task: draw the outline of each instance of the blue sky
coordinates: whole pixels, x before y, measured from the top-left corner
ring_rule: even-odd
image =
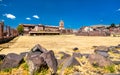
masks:
[[[15,27],[19,26],[17,25],[22,23],[29,24],[42,24],[53,25],[58,26],[59,25],[59,21],[62,20],[65,22],[65,27],[68,28],[78,29],[82,26],[86,26],[99,24],[103,24],[107,25],[112,23],[119,24],[120,22],[120,0],[0,0],[0,21],[4,21],[6,25],[9,25],[15,28]]]

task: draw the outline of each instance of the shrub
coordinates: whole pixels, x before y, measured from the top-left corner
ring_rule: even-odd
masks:
[[[114,73],[115,71],[115,65],[111,65],[109,66],[105,66],[107,67],[103,68],[111,73]]]

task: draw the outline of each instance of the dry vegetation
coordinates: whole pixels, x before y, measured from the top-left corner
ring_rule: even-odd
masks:
[[[60,51],[63,51],[69,53],[73,52],[73,50],[71,50],[75,47],[78,47],[79,48],[79,52],[84,53],[92,53],[93,51],[92,46],[100,46],[98,45],[113,46],[118,45],[120,42],[120,37],[97,37],[87,36],[83,36],[67,35],[58,35],[54,36],[21,36],[16,38],[17,40],[13,42],[16,42],[12,44],[14,45],[9,45],[12,43],[4,44],[4,46],[10,46],[6,48],[1,51],[0,54],[7,54],[12,52],[17,53],[28,51],[36,44],[40,44],[41,45],[47,49],[49,50],[53,50],[56,53]]]
[[[44,47],[49,50],[53,50],[55,53],[56,56],[59,51],[61,51],[66,52],[70,54],[72,54],[73,50],[71,50],[75,47],[77,47],[79,48],[78,52],[85,53],[93,53],[93,49],[94,50],[92,46],[97,46],[101,45],[110,46],[115,46],[119,44],[120,42],[120,37],[100,37],[84,36],[67,35],[56,35],[54,36],[20,36],[16,38],[10,42],[5,44],[2,44],[0,45],[1,49],[0,54],[16,53],[20,54],[18,53],[29,51],[35,44],[39,44],[43,46]],[[81,75],[86,75],[90,74],[92,75],[96,75],[93,71],[97,72],[100,71],[104,73],[109,73],[110,70],[111,72],[111,69],[111,67],[109,71],[109,68],[108,69],[104,69],[103,67],[103,69],[94,67],[92,67],[87,61],[84,57],[80,59],[77,59],[81,62],[87,62],[87,63],[83,66],[76,66],[72,68],[66,68],[64,72],[64,75],[72,74],[74,71],[78,71],[81,72]],[[12,69],[12,70],[10,69],[3,71],[0,72],[0,75],[28,75],[28,67],[26,63],[23,63],[20,67]],[[47,71],[46,70],[42,70],[44,71],[38,74],[35,75],[46,75],[47,73]],[[120,65],[113,67],[112,68],[116,68],[120,69],[119,67]],[[58,69],[58,74],[60,73],[60,69]],[[117,72],[118,71],[114,72],[117,73]],[[113,71],[114,71],[114,69],[112,70]]]

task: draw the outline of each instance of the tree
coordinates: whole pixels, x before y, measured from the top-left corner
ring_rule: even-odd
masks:
[[[109,26],[111,27],[115,27],[117,26],[113,23]]]
[[[19,34],[23,34],[24,30],[24,28],[22,24],[18,25],[17,29]]]

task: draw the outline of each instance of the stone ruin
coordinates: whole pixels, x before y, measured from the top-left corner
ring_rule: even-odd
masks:
[[[14,53],[10,53],[6,55],[2,54],[0,56],[0,60],[2,60],[2,63],[0,65],[0,70],[3,70],[7,68],[12,68],[17,67],[21,65],[23,61],[27,63],[29,68],[29,73],[30,75],[34,75],[36,71],[37,72],[41,72],[43,70],[40,68],[49,69],[51,73],[51,75],[55,75],[59,72],[57,72],[59,66],[59,68],[61,67],[59,74],[60,75],[64,75],[66,69],[70,67],[80,66],[78,67],[81,68],[85,68],[87,69],[82,69],[76,70],[71,74],[74,75],[85,75],[85,73],[88,74],[91,72],[92,73],[94,74],[92,75],[119,75],[120,73],[119,68],[119,73],[115,74],[115,73],[104,74],[98,70],[96,71],[93,70],[88,68],[89,66],[85,64],[88,64],[88,62],[93,66],[97,66],[102,68],[106,66],[117,65],[119,65],[120,63],[120,58],[116,58],[119,60],[112,60],[112,59],[117,57],[115,56],[113,56],[109,55],[109,52],[112,52],[114,54],[120,54],[120,50],[116,50],[120,48],[120,45],[116,46],[112,46],[108,47],[104,46],[94,46],[94,53],[92,54],[82,54],[78,52],[73,52],[73,54],[71,55],[64,52],[60,52],[56,55],[62,54],[62,55],[61,59],[55,58],[58,56],[55,56],[53,51],[51,50],[49,51],[41,46],[41,45],[38,44],[36,45],[28,52],[24,52],[19,54],[19,55]],[[85,60],[82,59],[85,58]],[[83,60],[80,60],[81,59]],[[89,70],[89,73],[88,72]]]
[[[32,48],[30,52],[26,52],[20,53],[20,56],[19,54],[11,53],[10,53],[6,55],[0,55],[0,60],[1,58],[2,62],[0,65],[0,70],[2,70],[10,68],[14,68],[20,66],[25,59],[26,64],[27,63],[29,67],[29,73],[30,75],[34,75],[35,73],[36,72],[41,70],[41,68],[49,69],[47,68],[49,68],[51,72],[51,74],[54,74],[52,75],[56,74],[57,70],[58,62],[57,64],[57,59],[56,59],[53,51],[51,50],[49,51],[44,48],[38,44],[36,45]]]
[[[16,29],[10,28],[10,26],[6,26],[5,27],[4,22],[0,22],[0,43],[4,43],[9,41],[13,39],[14,37],[18,36],[18,33]]]

